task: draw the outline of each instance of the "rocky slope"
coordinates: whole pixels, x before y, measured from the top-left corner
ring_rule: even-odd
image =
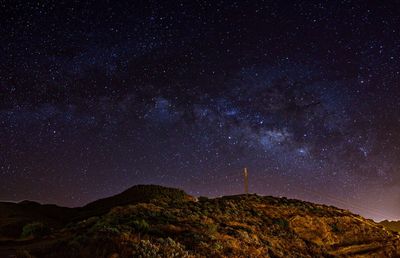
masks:
[[[94,211],[117,202],[120,206],[114,207],[106,213],[102,212],[96,216],[90,216],[83,220],[71,222],[63,228],[40,234],[33,233],[22,239],[0,244],[0,254],[7,255],[18,252],[20,257],[81,257],[235,257],[400,257],[400,240],[397,234],[372,221],[338,208],[283,198],[253,195],[240,195],[209,199],[201,197],[197,199],[183,193],[182,191],[159,187],[155,190],[141,186],[141,200],[132,204],[120,203],[121,197],[111,198],[96,203]],[[153,193],[150,198],[145,197],[146,193]]]

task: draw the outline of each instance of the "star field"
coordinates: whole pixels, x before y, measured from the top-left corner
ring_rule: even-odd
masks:
[[[400,89],[400,5],[393,0],[376,3],[361,1],[185,1],[85,1],[0,1],[0,192],[0,200],[16,201],[30,199],[62,205],[77,206],[99,198],[117,193],[135,184],[158,184],[181,188],[190,194],[212,196],[243,193],[241,170],[248,166],[250,191],[265,195],[285,196],[338,206],[377,220],[400,218],[398,203],[400,196]]]

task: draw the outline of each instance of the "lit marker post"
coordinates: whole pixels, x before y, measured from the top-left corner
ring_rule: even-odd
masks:
[[[245,194],[248,194],[248,172],[247,168],[244,168],[243,172],[244,180],[244,188]]]

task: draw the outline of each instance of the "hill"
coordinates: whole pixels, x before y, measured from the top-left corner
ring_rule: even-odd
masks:
[[[187,194],[182,190],[154,185],[138,185],[130,188],[126,190],[119,194],[106,198],[95,201],[84,206],[81,210],[81,216],[99,215],[108,212],[112,208],[117,206],[121,206],[130,204],[141,203],[145,203],[155,199],[170,201],[173,200],[190,200],[194,198]]]
[[[98,216],[108,212],[111,208],[124,205],[149,202],[153,199],[175,200],[193,198],[181,190],[177,189],[153,185],[138,185],[130,188],[119,194],[106,198],[97,200],[82,207],[76,208],[68,208],[50,204],[43,205],[32,201],[23,201],[19,203],[4,202],[0,202],[0,240],[10,240],[19,238],[21,234],[24,225],[34,222],[41,222],[54,229],[59,229],[71,222],[83,220],[92,216]]]
[[[19,203],[4,202],[0,202],[0,240],[13,239],[18,238],[21,234],[23,226],[34,221],[46,221],[47,224],[53,228],[60,228],[64,225],[69,222],[71,217],[77,216],[78,210],[70,208],[61,207],[54,205],[44,205],[30,201],[24,201]]]
[[[62,228],[41,234],[31,234],[29,238],[0,243],[0,256],[19,252],[20,257],[28,257],[32,254],[36,257],[165,257],[400,257],[400,240],[397,234],[387,230],[381,225],[344,210],[333,207],[295,200],[267,196],[247,195],[228,196],[211,199],[203,197],[196,199],[180,190],[155,186],[141,186],[129,189],[116,197],[106,198],[80,208],[79,212],[91,210],[102,210],[101,214],[78,221],[73,221]],[[141,193],[133,203],[126,203],[122,196],[132,196]],[[104,213],[103,207],[110,207],[115,204],[119,205]]]
[[[384,227],[388,229],[396,232],[400,232],[400,221],[392,221],[384,220],[385,221],[381,221],[379,224],[383,225]]]

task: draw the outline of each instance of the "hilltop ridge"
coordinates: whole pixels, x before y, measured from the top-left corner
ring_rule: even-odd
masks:
[[[91,214],[83,219],[71,221],[67,224],[47,231],[31,232],[22,238],[0,243],[0,255],[18,252],[37,257],[121,257],[289,257],[400,257],[400,241],[397,233],[387,230],[380,224],[339,208],[296,200],[251,194],[245,195],[225,196],[211,199],[204,197],[195,198],[178,189],[168,188],[154,186],[135,186],[115,196],[99,200],[81,208],[73,209],[79,216]],[[44,225],[46,221],[37,221]]]

